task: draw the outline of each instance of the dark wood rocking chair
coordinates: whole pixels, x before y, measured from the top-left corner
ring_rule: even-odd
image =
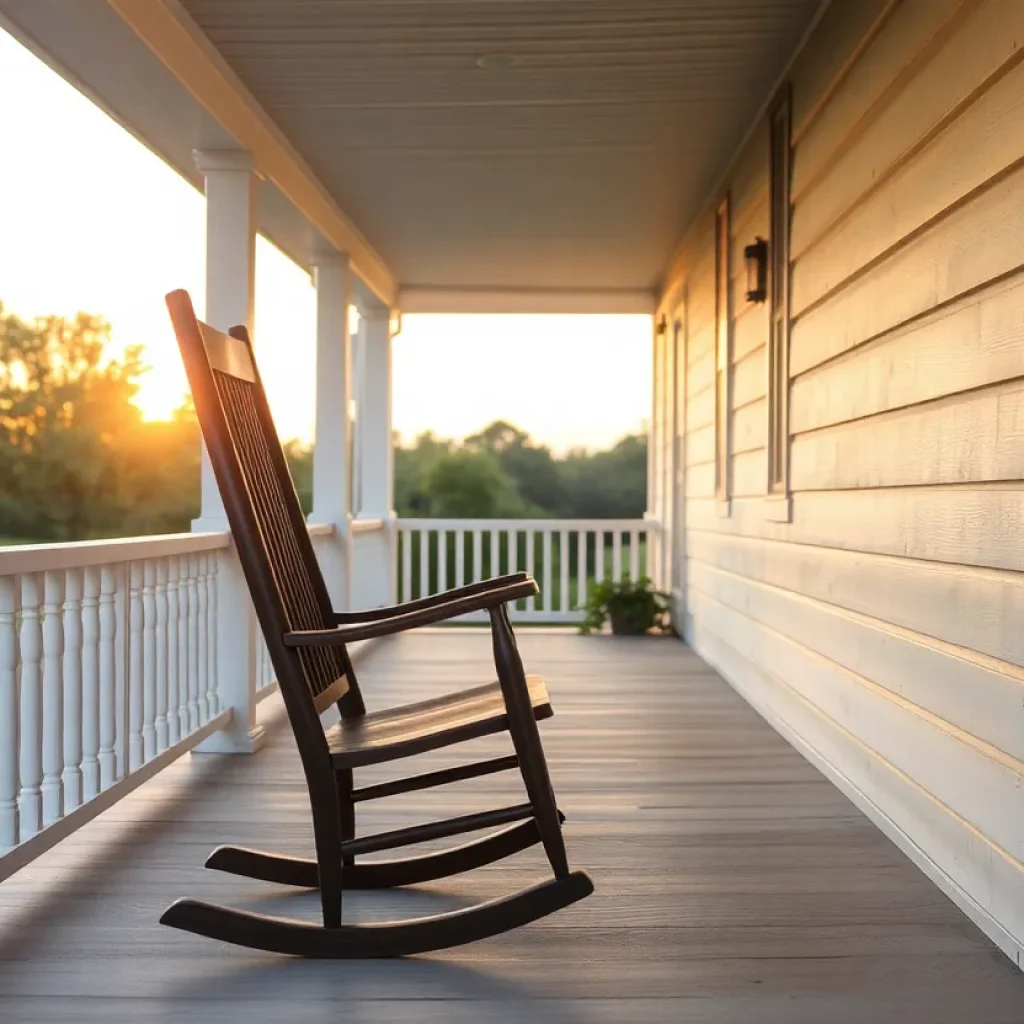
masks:
[[[525,573],[506,575],[393,607],[363,612],[334,612],[319,569],[244,327],[224,334],[198,321],[187,292],[175,291],[166,298],[238,554],[277,677],[302,764],[310,799],[317,859],[301,859],[230,846],[213,851],[206,867],[277,883],[320,889],[323,925],[267,916],[191,900],[178,900],[160,918],[163,924],[248,947],[307,957],[354,958],[399,956],[454,946],[507,931],[576,902],[594,890],[587,874],[569,870],[561,825],[536,722],[553,714],[543,681],[525,675],[505,604],[538,592],[534,581]],[[368,714],[345,646],[351,642],[396,633],[484,608],[489,612],[497,682],[429,701]],[[342,923],[342,891],[407,885],[442,878],[502,859],[540,841],[555,877],[510,896],[448,914],[384,923]],[[520,769],[528,800],[521,804],[357,838],[354,807],[360,802],[514,769]],[[514,754],[356,789],[352,769],[398,759],[508,730]],[[451,849],[395,860],[360,862],[361,855],[500,826],[507,828]],[[319,715],[336,703],[341,722],[325,731]]]

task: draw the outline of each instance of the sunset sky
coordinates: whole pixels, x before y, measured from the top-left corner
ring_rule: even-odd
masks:
[[[80,309],[101,315],[112,324],[115,346],[141,343],[149,367],[138,402],[149,418],[165,417],[182,401],[185,380],[163,302],[164,293],[182,286],[190,291],[200,311],[204,305],[204,199],[193,187],[17,42],[0,29],[0,124],[6,152],[0,168],[0,300],[7,311],[26,318],[47,314],[72,315]],[[442,436],[462,437],[498,417],[510,420],[559,451],[573,446],[606,447],[625,433],[640,430],[650,410],[650,323],[648,317],[569,317],[407,316],[394,345],[394,425],[407,440],[427,428]],[[313,437],[314,295],[309,276],[263,239],[258,240],[255,343],[280,431],[285,437]]]

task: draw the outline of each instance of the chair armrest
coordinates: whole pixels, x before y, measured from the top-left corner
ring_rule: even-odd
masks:
[[[334,612],[335,624],[341,626],[368,623],[442,605],[459,598],[473,596],[497,590],[510,584],[522,582],[530,578],[526,572],[517,572],[450,589],[438,594],[412,600],[394,606],[350,612]]]
[[[289,632],[284,634],[283,641],[287,647],[337,647],[361,640],[399,633],[414,628],[451,619],[470,612],[487,609],[512,601],[536,595],[539,591],[536,582],[528,578],[487,592],[459,597],[435,606],[353,626],[341,626],[331,629]]]

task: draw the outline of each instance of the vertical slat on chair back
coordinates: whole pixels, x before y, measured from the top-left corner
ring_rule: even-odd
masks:
[[[293,483],[269,411],[248,338],[243,329],[234,329],[228,336],[198,321],[187,293],[180,291],[169,294],[167,300],[204,436],[237,549],[270,654],[282,689],[304,684],[317,714],[349,692],[344,649],[288,649],[281,640],[286,631],[331,628],[334,613],[315,557]]]

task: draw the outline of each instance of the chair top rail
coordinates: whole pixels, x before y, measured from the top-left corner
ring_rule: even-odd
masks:
[[[49,544],[25,545],[0,548],[0,576],[81,568],[153,558],[222,549],[230,546],[231,536],[228,531],[120,538]]]
[[[563,530],[651,530],[651,522],[640,518],[630,519],[511,519],[407,518],[401,517],[396,523],[400,527],[428,530],[444,529],[487,530],[525,529],[558,531]]]

